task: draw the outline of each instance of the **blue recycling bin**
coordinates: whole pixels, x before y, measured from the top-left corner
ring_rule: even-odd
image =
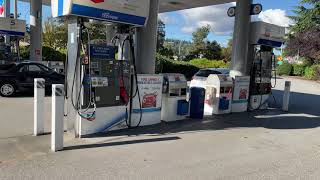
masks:
[[[188,102],[185,100],[178,100],[177,115],[181,116],[185,116],[188,115],[189,111],[189,102]]]
[[[204,111],[205,95],[205,89],[203,88],[197,87],[193,87],[191,88],[190,89],[190,117],[193,119],[203,119],[204,115]]]

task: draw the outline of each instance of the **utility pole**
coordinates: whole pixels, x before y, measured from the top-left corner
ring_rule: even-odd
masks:
[[[5,9],[4,13],[4,17],[9,18],[10,16],[10,0],[5,0],[4,3]],[[6,47],[9,46],[10,46],[11,49],[10,36],[11,35],[5,35],[5,41]]]
[[[182,60],[180,59],[181,57],[181,52],[182,40],[180,40],[179,47],[179,58],[177,59]]]
[[[16,42],[16,50],[18,58],[18,61],[20,61],[20,52],[19,41],[19,37],[17,37]],[[14,0],[14,19],[18,19],[18,13],[17,10],[18,12],[17,3],[18,3],[17,0]]]

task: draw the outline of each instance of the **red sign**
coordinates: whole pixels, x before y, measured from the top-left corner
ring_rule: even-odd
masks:
[[[143,95],[142,108],[149,108],[156,107],[157,105],[157,92],[153,92],[155,93],[147,94],[145,93],[144,97]]]
[[[104,2],[104,0],[90,0],[95,3],[100,3]]]
[[[40,56],[41,52],[40,49],[36,49],[35,52],[36,55]]]

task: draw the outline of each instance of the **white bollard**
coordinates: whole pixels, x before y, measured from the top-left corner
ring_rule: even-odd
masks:
[[[41,78],[39,79],[34,79],[34,136],[38,136],[44,134],[44,106],[45,88],[45,80]]]
[[[283,103],[282,110],[286,112],[289,111],[290,95],[291,83],[290,81],[286,81],[285,84],[284,94],[283,97]]]
[[[51,144],[51,151],[56,152],[63,149],[63,144],[64,128],[64,124],[63,119],[64,121],[64,85],[58,84],[54,85],[52,85],[52,125]]]

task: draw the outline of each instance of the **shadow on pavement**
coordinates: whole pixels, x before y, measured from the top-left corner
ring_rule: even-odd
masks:
[[[290,110],[289,108],[290,113],[302,113],[311,114],[316,116],[320,116],[320,95],[291,92],[290,95]],[[273,95],[276,97],[277,105],[273,107],[277,108],[281,108],[282,102],[283,91],[277,90],[273,90]]]
[[[104,143],[94,144],[78,145],[74,146],[64,147],[63,151],[73,150],[80,149],[86,149],[95,148],[106,147],[117,146],[126,145],[135,144],[148,143],[155,142],[168,141],[172,141],[182,139],[174,135],[174,137],[155,138],[149,139],[134,140],[130,141],[126,141],[112,142]]]
[[[134,129],[128,129],[97,134],[85,137],[84,138],[110,137],[127,136],[139,136],[143,135],[150,136],[175,135],[180,134],[187,134],[208,131],[214,131],[239,128],[252,128],[261,127],[269,129],[305,129],[316,128],[320,126],[320,96],[318,95],[305,94],[301,93],[291,93],[290,113],[281,112],[282,97],[283,91],[273,91],[274,98],[270,98],[270,104],[273,104],[273,109],[250,112],[224,115],[208,116],[201,120],[190,119],[168,123],[163,123],[153,126],[141,127]],[[180,137],[172,137],[170,138],[162,138],[142,140],[127,141],[85,145],[66,147],[65,150],[70,150],[86,148],[92,148],[121,145],[142,143],[160,141],[176,140]],[[276,104],[274,103],[274,99],[276,100]]]
[[[283,91],[274,90],[273,94],[276,100],[276,105],[272,97],[269,102],[272,106],[270,110],[264,110],[251,112],[223,115],[209,116],[202,120],[191,120],[193,119],[168,123],[163,123],[158,125],[128,130],[122,130],[108,133],[94,135],[94,137],[105,136],[136,135],[141,135],[145,134],[154,135],[160,135],[180,133],[189,133],[202,131],[219,130],[223,130],[233,128],[247,128],[262,127],[270,129],[306,129],[320,127],[320,95],[305,94],[292,92],[290,102],[290,112],[287,113],[280,110],[282,103],[282,97]]]
[[[8,98],[12,98],[10,99],[17,98],[32,98],[34,97],[34,93],[32,92],[19,92],[14,95],[15,96],[9,97],[5,97]],[[51,97],[52,95],[52,93],[47,91],[45,93],[45,97]]]

